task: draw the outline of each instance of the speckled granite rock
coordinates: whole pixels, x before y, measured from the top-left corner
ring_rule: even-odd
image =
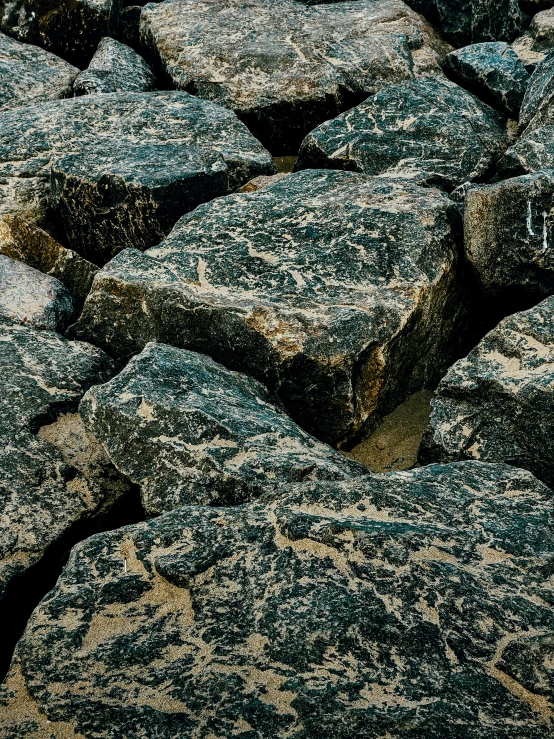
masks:
[[[51,276],[57,279],[67,288],[73,300],[74,307],[79,310],[90,290],[94,276],[98,270],[96,266],[81,257],[75,252],[62,246],[46,232],[34,225],[16,216],[6,215],[0,219],[0,254],[23,262],[31,267]]]
[[[440,384],[432,404],[430,426],[425,433],[419,459],[424,462],[476,459],[487,462],[506,462],[529,470],[552,487],[554,482],[554,297],[550,297],[530,310],[509,316],[490,332],[468,356],[454,364]]]
[[[519,121],[521,131],[531,131],[546,125],[552,125],[554,121],[554,54],[550,54],[544,61],[538,64],[530,79],[521,108]]]
[[[531,173],[544,169],[554,169],[554,125],[547,125],[528,132],[523,136],[512,146],[508,148],[498,165],[499,173],[504,177],[508,177]]]
[[[206,0],[177,0],[145,6],[141,15],[141,42],[174,86],[233,109],[257,137],[276,154],[295,152],[303,137],[318,124],[336,115],[384,87],[421,73],[441,73],[436,61],[449,49],[428,24],[399,0],[363,0],[307,7],[301,3],[288,0],[223,0],[216,3]]]
[[[147,515],[157,515],[184,505],[235,505],[255,498],[281,482],[296,482],[306,480],[339,480],[364,475],[367,470],[304,432],[283,412],[275,398],[259,383],[246,375],[229,371],[206,356],[162,344],[149,344],[140,355],[134,357],[120,374],[104,385],[94,387],[82,399],[79,410],[86,426],[103,445],[116,467],[140,487],[143,505]]]
[[[152,339],[209,354],[230,368],[245,371],[276,390],[293,416],[305,429],[326,441],[336,441],[390,410],[414,389],[433,381],[447,365],[452,345],[463,333],[459,326],[467,302],[463,277],[457,273],[458,210],[442,193],[394,181],[376,180],[357,173],[325,171],[299,172],[257,192],[216,199],[182,218],[162,245],[145,253],[126,249],[98,273],[80,319],[71,334],[89,340],[120,356],[130,356]]]
[[[452,79],[487,103],[509,115],[517,118],[529,79],[529,74],[517,54],[506,42],[491,42],[472,45],[453,51],[446,56],[443,63],[443,69]]]
[[[116,92],[145,92],[155,89],[155,78],[150,68],[142,58],[133,49],[111,38],[105,37],[101,41],[87,69],[79,74],[74,83],[73,88],[76,95]]]
[[[554,170],[545,170],[538,173],[501,181],[491,185],[473,186],[466,192],[464,214],[465,248],[466,256],[475,269],[482,287],[488,297],[505,302],[507,306],[517,296],[536,301],[554,293]]]
[[[17,214],[31,221],[43,221],[49,213],[64,239],[65,244],[90,261],[101,264],[124,246],[144,248],[160,242],[180,216],[200,203],[233,190],[254,176],[273,173],[275,168],[269,154],[230,111],[182,92],[153,92],[92,95],[0,113],[0,214]]]
[[[55,588],[37,607],[20,642],[1,696],[0,719],[5,739],[77,736],[89,739],[153,736],[163,739],[243,736],[252,739],[372,739],[393,738],[550,739],[553,704],[551,669],[554,618],[550,569],[554,553],[552,492],[526,471],[472,462],[369,477],[362,481],[296,484],[254,503],[226,510],[187,506],[148,522],[95,536],[76,546]]]
[[[22,43],[0,33],[0,110],[19,107],[45,101],[69,97],[72,95],[72,84],[79,70],[56,56],[36,46]]]
[[[534,39],[539,47],[554,48],[554,8],[550,8],[538,13],[534,16],[529,29],[529,33]]]
[[[400,177],[419,184],[436,185],[446,189],[452,189],[468,180],[483,177],[492,167],[507,146],[507,135],[504,117],[455,84],[447,80],[428,78],[391,86],[360,105],[319,126],[303,140],[296,169],[323,167],[361,171],[368,174]]]
[[[48,329],[54,331],[63,331],[67,326],[73,314],[74,307],[70,294],[61,282],[21,262],[0,254],[0,315],[22,324],[27,324],[39,329]]]

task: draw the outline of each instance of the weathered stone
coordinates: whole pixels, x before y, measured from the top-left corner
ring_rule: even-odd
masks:
[[[63,331],[67,326],[73,314],[73,304],[70,294],[61,282],[21,262],[0,254],[0,315],[22,324],[27,324],[39,329],[48,329],[54,331]]]
[[[554,482],[554,297],[550,297],[530,310],[509,316],[490,332],[466,358],[455,363],[440,384],[432,404],[430,427],[425,433],[419,459],[424,462],[476,459],[486,462],[505,462],[529,470],[552,487]]]
[[[554,169],[554,125],[546,125],[528,132],[506,151],[498,165],[499,173],[505,177],[516,176],[536,172],[543,169]]]
[[[79,70],[56,56],[36,46],[22,43],[0,33],[0,110],[30,105],[40,102],[68,97],[72,96],[72,84]]]
[[[6,738],[154,736],[160,739],[214,737],[337,739],[424,738],[551,739],[553,704],[551,670],[554,623],[551,577],[554,549],[552,492],[528,473],[505,466],[469,462],[344,482],[296,484],[254,503],[225,510],[187,506],[154,520],[89,538],[75,548],[55,588],[37,607],[20,642],[1,697],[0,720]]]
[[[150,68],[142,58],[131,48],[113,39],[107,37],[102,39],[87,69],[79,74],[74,83],[73,89],[76,95],[116,92],[145,92],[155,89],[155,78]]]
[[[165,242],[145,254],[126,249],[98,273],[73,335],[90,340],[114,354],[128,356],[139,351],[149,341],[159,341],[208,354],[232,369],[244,370],[277,391],[296,421],[317,437],[336,442],[389,411],[414,390],[433,382],[447,364],[454,343],[463,333],[458,326],[467,301],[463,276],[457,273],[458,211],[441,192],[353,173],[333,171],[308,171],[295,174],[257,192],[218,198],[181,219]]]
[[[468,180],[484,177],[504,151],[508,142],[506,124],[503,115],[483,104],[472,95],[450,81],[440,79],[428,78],[391,86],[351,110],[319,126],[303,140],[296,169],[323,167],[360,171],[368,174],[400,177],[416,183],[452,189]]]
[[[536,41],[528,32],[514,41],[511,45],[514,50],[524,65],[527,71],[531,74],[539,63],[545,59],[548,54],[548,49],[542,48],[538,48]]]
[[[550,8],[538,13],[534,16],[529,29],[529,33],[540,47],[552,49],[554,46],[554,8]]]
[[[161,70],[177,89],[190,91],[234,110],[259,140],[276,154],[294,152],[305,135],[318,124],[334,116],[388,85],[425,73],[441,73],[437,61],[450,49],[424,20],[399,0],[363,0],[307,7],[301,3],[288,0],[177,0],[145,6],[141,15],[141,41]]]
[[[489,297],[502,302],[509,306],[513,300],[540,300],[554,292],[554,170],[547,170],[537,173],[506,180],[490,185],[470,187],[466,193],[464,213],[465,255],[474,268],[485,294]]]
[[[446,56],[443,63],[443,69],[453,80],[476,95],[485,102],[509,115],[517,117],[529,79],[529,74],[517,54],[506,42],[491,42],[472,45],[453,51]]]
[[[239,188],[238,192],[245,193],[256,191],[275,183],[291,174],[287,172],[279,172],[278,174],[272,175],[261,175],[251,180],[240,188]]]
[[[66,245],[94,263],[104,262],[125,245],[143,249],[160,242],[181,215],[205,200],[230,192],[256,175],[273,173],[275,168],[269,154],[230,111],[182,92],[152,92],[91,95],[0,113],[0,214],[13,213],[32,221],[44,221],[50,213]]]
[[[546,125],[554,125],[554,54],[550,54],[543,62],[538,64],[530,79],[521,108],[519,122],[521,131],[531,131]]]
[[[16,216],[7,215],[0,219],[0,254],[23,262],[31,267],[51,276],[60,281],[67,289],[71,295],[75,309],[80,310],[84,301],[90,290],[94,276],[98,270],[96,266],[81,257],[73,251],[62,246],[46,232],[34,225]]]

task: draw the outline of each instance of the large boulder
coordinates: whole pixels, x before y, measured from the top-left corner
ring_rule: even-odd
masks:
[[[319,123],[333,117],[382,88],[422,73],[441,73],[436,61],[450,48],[437,37],[431,26],[399,0],[362,0],[309,7],[291,0],[176,0],[146,6],[141,13],[141,40],[160,70],[174,86],[233,109],[255,135],[275,154],[296,152],[303,137]]]
[[[506,121],[502,114],[483,104],[471,94],[448,80],[428,78],[391,86],[334,119],[324,123],[306,136],[300,150],[296,169],[321,167],[352,170],[374,175],[392,176],[425,185],[433,185],[450,190],[469,180],[483,177],[493,168],[508,144]]]
[[[142,58],[132,48],[106,36],[101,41],[87,69],[76,77],[73,88],[76,95],[117,92],[146,92],[154,89],[156,80],[150,68]]]
[[[95,536],[76,546],[55,588],[37,607],[19,644],[0,698],[0,721],[4,737],[110,739],[114,737],[244,737],[250,739],[381,739],[459,738],[484,739],[551,739],[554,702],[552,675],[554,624],[551,577],[554,549],[552,492],[527,472],[500,465],[467,462],[345,482],[296,484],[252,504],[223,509],[187,506],[148,522]]]
[[[82,314],[71,335],[91,340],[111,353],[125,357],[140,351],[148,341],[158,341],[206,353],[230,368],[246,371],[277,392],[296,421],[316,436],[332,443],[356,432],[402,401],[412,391],[437,381],[464,333],[459,324],[468,304],[463,276],[458,271],[458,210],[440,191],[354,173],[323,170],[296,173],[254,193],[218,198],[183,217],[163,243],[143,254],[135,250],[125,250],[97,274]]]
[[[181,215],[202,202],[232,191],[256,175],[274,173],[274,166],[269,154],[231,111],[182,92],[155,92],[151,93],[114,93],[86,96],[0,113],[0,215],[10,213],[41,223],[51,217],[66,245],[94,263],[103,263],[125,245],[142,249],[160,242]]]
[[[454,364],[440,384],[432,404],[430,426],[425,433],[419,457],[423,463],[475,459],[487,462],[505,462],[530,470],[550,486],[554,485],[554,297],[549,297],[534,308],[508,317],[489,333],[467,357]]]

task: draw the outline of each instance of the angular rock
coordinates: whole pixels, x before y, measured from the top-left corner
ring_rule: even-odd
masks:
[[[103,263],[125,245],[143,249],[160,242],[181,215],[205,200],[230,192],[257,175],[274,173],[275,168],[269,154],[230,111],[182,92],[153,92],[92,95],[0,113],[0,214],[15,214],[40,224],[49,218],[53,219],[65,245],[92,262]]]
[[[0,315],[22,324],[27,324],[36,328],[62,332],[66,328],[73,314],[74,307],[70,294],[61,282],[23,263],[0,254]]]
[[[354,170],[369,174],[399,177],[418,184],[438,186],[445,189],[453,189],[466,181],[484,177],[503,153],[508,143],[505,118],[500,113],[486,106],[469,93],[447,80],[427,78],[388,87],[363,103],[332,120],[326,122],[307,135],[301,146],[296,168],[326,168]]]
[[[546,739],[552,737],[553,692],[550,678],[554,629],[551,581],[554,521],[551,492],[529,473],[504,466],[467,462],[345,482],[296,484],[252,504],[223,510],[188,506],[151,521],[95,536],[76,546],[55,588],[37,607],[17,648],[1,697],[0,720],[6,737],[79,736],[100,739],[116,736],[289,738],[356,739],[443,737],[481,739]]]
[[[73,88],[75,95],[117,92],[145,92],[153,90],[155,86],[155,78],[150,68],[142,58],[131,48],[113,39],[107,37],[102,39],[87,69],[79,74],[74,83]]]
[[[529,33],[534,39],[538,46],[551,49],[554,47],[554,8],[550,8],[538,13],[534,16],[529,29]]]
[[[16,216],[7,215],[0,219],[0,254],[23,262],[31,267],[59,280],[67,289],[71,295],[75,309],[80,310],[91,288],[93,278],[98,270],[96,266],[81,257],[75,252],[62,246],[46,232],[34,225]]]
[[[529,470],[552,488],[554,481],[554,297],[549,297],[534,308],[508,317],[489,333],[467,357],[454,364],[440,384],[432,404],[430,426],[425,433],[419,457],[422,463],[475,459],[485,462],[504,462]]]
[[[554,124],[554,54],[550,54],[544,61],[538,64],[530,79],[521,108],[519,120],[520,130],[529,132],[542,126]]]
[[[149,344],[140,355],[133,358],[121,373],[106,384],[94,387],[82,399],[79,410],[86,426],[103,445],[116,467],[141,488],[142,502],[147,515],[158,515],[183,505],[235,505],[256,498],[279,483],[321,479],[340,480],[368,474],[367,470],[304,432],[282,411],[276,399],[257,381],[245,375],[229,371],[206,356],[161,344]]]
[[[443,69],[453,80],[488,104],[517,119],[529,79],[529,74],[517,54],[506,42],[491,42],[472,45],[453,51],[446,56],[443,63]]]
[[[148,341],[159,341],[208,354],[228,367],[249,373],[277,392],[296,421],[320,439],[335,442],[374,422],[416,389],[434,382],[464,331],[457,325],[468,308],[464,279],[457,269],[458,209],[439,191],[353,173],[323,170],[297,173],[257,192],[216,199],[182,218],[162,245],[145,253],[126,249],[97,274],[83,312],[72,334],[92,341],[115,355],[126,356],[139,352]]]
[[[22,43],[0,33],[0,110],[24,106],[46,101],[69,97],[72,95],[72,84],[79,70],[56,56],[36,46]]]
[[[473,266],[486,296],[509,306],[514,299],[521,299],[538,301],[554,293],[554,170],[545,170],[540,172],[506,180],[490,185],[470,187],[466,193],[464,214],[465,248],[466,257]]]
[[[529,33],[525,33],[511,44],[512,47],[524,65],[527,71],[531,74],[539,63],[545,59],[549,52],[546,48],[539,48],[534,38]]]
[[[399,0],[363,0],[307,7],[301,3],[288,0],[224,0],[216,3],[206,0],[177,0],[145,6],[141,14],[141,41],[162,73],[166,75],[174,86],[233,109],[260,141],[276,154],[289,154],[296,151],[303,137],[318,124],[349,108],[385,86],[425,73],[440,74],[437,61],[450,49],[424,20]]]
[[[526,132],[514,145],[507,149],[498,166],[499,174],[504,177],[512,177],[541,170],[554,168],[554,125],[548,125]]]

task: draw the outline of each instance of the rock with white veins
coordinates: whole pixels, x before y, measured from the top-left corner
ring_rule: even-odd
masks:
[[[141,14],[141,42],[159,69],[174,86],[233,109],[255,135],[275,154],[289,154],[296,151],[303,137],[318,124],[334,116],[388,85],[423,74],[441,74],[437,61],[451,48],[439,38],[428,23],[399,0],[361,0],[308,7],[292,0],[176,0],[146,5]]]
[[[462,338],[468,300],[463,274],[458,271],[459,214],[455,205],[440,191],[354,173],[324,170],[300,172],[253,193],[218,198],[182,218],[162,245],[143,253],[130,249],[122,252],[97,274],[82,314],[72,333],[123,357],[139,352],[148,341],[157,341],[205,353],[229,367],[249,373],[277,392],[297,422],[316,436],[332,443],[357,432],[367,422],[370,426],[413,392],[438,380]]]
[[[155,86],[155,78],[150,68],[138,53],[129,47],[111,38],[106,37],[102,39],[87,69],[80,73],[76,79],[73,88],[76,95],[116,92],[145,92],[153,90]]]
[[[76,546],[55,588],[36,608],[20,641],[0,698],[0,721],[4,737],[110,739],[114,737],[292,739],[431,739],[551,739],[554,704],[552,673],[554,622],[551,575],[554,552],[554,515],[552,492],[527,472],[500,465],[468,462],[343,482],[314,482],[288,486],[253,503],[226,509],[187,506],[150,521],[92,537]]]
[[[419,457],[423,463],[475,459],[487,462],[505,462],[529,470],[552,488],[554,480],[554,297],[549,297],[534,308],[508,317],[489,333],[467,357],[454,364],[440,384],[432,404],[430,426],[425,433]]]

